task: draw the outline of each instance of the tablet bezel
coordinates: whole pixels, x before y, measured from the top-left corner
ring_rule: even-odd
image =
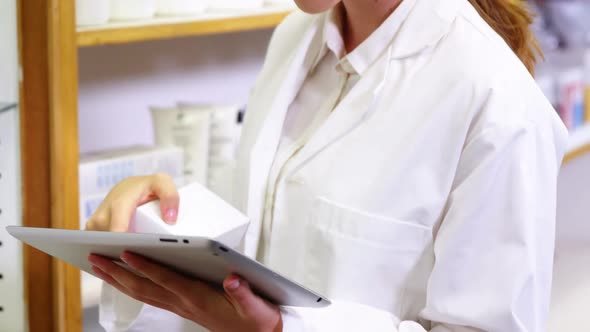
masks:
[[[124,251],[130,251],[150,259],[190,277],[209,282],[220,288],[224,278],[231,273],[241,275],[260,296],[275,304],[285,306],[318,308],[328,306],[331,302],[325,297],[275,272],[258,262],[214,240],[198,237],[153,234],[97,232],[12,226],[7,226],[8,233],[25,243],[84,271],[93,274],[88,258],[91,253],[98,254],[112,259],[119,264],[124,264],[119,258]]]

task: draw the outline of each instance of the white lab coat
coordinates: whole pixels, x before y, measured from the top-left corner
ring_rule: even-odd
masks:
[[[544,332],[549,305],[554,238],[556,179],[566,144],[567,132],[534,81],[510,49],[465,0],[418,0],[389,48],[352,89],[298,155],[298,161],[275,191],[288,203],[277,206],[274,216],[284,221],[273,228],[269,246],[270,258],[264,263],[332,299],[335,304],[325,309],[287,309],[284,314],[285,331],[442,331]],[[270,45],[264,68],[252,93],[242,137],[237,176],[236,203],[251,219],[243,250],[254,258],[260,245],[261,220],[267,189],[266,181],[281,134],[284,117],[318,52],[322,16],[294,13],[277,28]],[[169,329],[180,318],[153,308],[145,308],[131,326],[149,318],[151,330]],[[288,239],[293,232],[303,232],[305,239],[294,253]],[[177,331],[193,331],[194,326]],[[129,316],[129,309],[118,311]],[[114,316],[103,315],[103,322]],[[291,266],[303,267],[294,272]]]

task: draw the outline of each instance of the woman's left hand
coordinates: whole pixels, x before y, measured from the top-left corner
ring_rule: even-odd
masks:
[[[278,307],[269,303],[256,295],[252,292],[247,282],[234,275],[227,277],[224,281],[223,286],[224,290],[218,290],[202,282],[190,279],[140,256],[125,252],[121,257],[124,262],[145,277],[139,276],[118,265],[111,260],[97,255],[88,256],[93,266],[93,270],[97,276],[120,291],[137,300],[174,313],[186,319],[193,321],[214,332],[231,331],[276,332],[282,331],[281,313]]]

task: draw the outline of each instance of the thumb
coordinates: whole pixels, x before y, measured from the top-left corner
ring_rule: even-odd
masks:
[[[160,208],[163,220],[169,224],[173,224],[177,221],[179,206],[179,195],[175,185],[171,177],[165,174],[158,174],[153,176],[150,187],[151,191],[157,196],[160,201]]]

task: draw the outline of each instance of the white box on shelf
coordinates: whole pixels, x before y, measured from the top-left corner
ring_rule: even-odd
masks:
[[[180,205],[177,223],[173,226],[162,222],[159,201],[150,202],[138,208],[132,221],[129,230],[138,233],[169,234],[184,236],[197,236],[215,239],[231,247],[237,247],[245,234],[249,221],[248,217],[244,215],[228,203],[197,182],[179,189]]]
[[[135,147],[117,150],[87,154],[81,157],[80,161],[79,170],[80,183],[79,192],[80,196],[87,196],[101,194],[107,192],[116,184],[126,178],[133,176],[147,175],[157,173],[165,173],[176,179],[182,178],[183,160],[183,151],[179,148],[172,146],[166,147]]]
[[[111,4],[110,19],[113,21],[119,21],[136,20],[147,19],[151,18],[155,15],[156,9],[156,0],[111,0]]]
[[[204,12],[210,2],[215,0],[157,0],[156,16],[182,16],[193,15],[198,14]]]
[[[83,26],[104,24],[108,22],[110,17],[110,12],[111,8],[110,6],[111,0],[76,0],[76,22],[77,26]]]

